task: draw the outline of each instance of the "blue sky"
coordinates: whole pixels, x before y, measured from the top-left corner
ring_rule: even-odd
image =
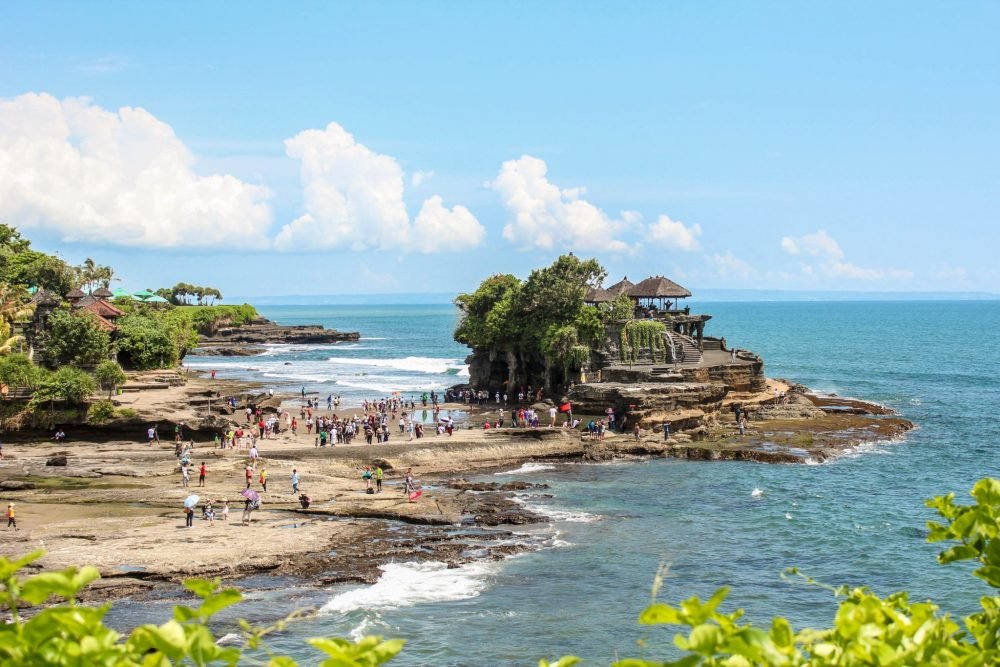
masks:
[[[185,280],[243,295],[466,290],[493,271],[523,274],[567,250],[600,258],[613,278],[665,274],[689,287],[881,291],[1000,290],[996,254],[1000,212],[1000,3],[579,3],[7,3],[0,24],[0,218],[73,262],[88,256],[115,266],[126,287],[155,287]]]

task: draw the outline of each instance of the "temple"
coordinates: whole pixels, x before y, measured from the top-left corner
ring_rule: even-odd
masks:
[[[652,276],[634,284],[626,277],[609,287],[588,288],[584,295],[584,304],[600,308],[604,314],[604,334],[601,343],[585,346],[572,364],[560,368],[537,355],[498,349],[476,349],[468,359],[472,388],[516,393],[521,386],[545,387],[547,395],[566,395],[577,404],[593,410],[610,405],[644,420],[669,414],[672,419],[698,424],[709,414],[716,413],[725,395],[765,391],[764,361],[752,351],[731,347],[724,337],[705,335],[711,315],[695,313],[683,301],[693,296],[689,290],[663,276]]]

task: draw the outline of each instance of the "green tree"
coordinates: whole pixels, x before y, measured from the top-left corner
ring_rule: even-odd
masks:
[[[117,323],[118,336],[116,346],[120,357],[126,366],[140,370],[172,367],[180,360],[180,354],[173,326],[163,319],[159,319],[153,316],[136,312],[120,318]]]
[[[0,283],[0,354],[8,353],[24,342],[24,335],[15,332],[15,326],[29,319],[33,312],[33,308],[27,302],[27,292],[23,286]]]
[[[45,375],[44,370],[33,364],[25,354],[8,354],[0,356],[0,382],[11,387],[20,387],[35,388]]]
[[[100,387],[107,390],[109,400],[117,386],[125,383],[128,378],[117,362],[110,360],[105,360],[98,365],[94,372],[94,376],[96,381]]]
[[[80,369],[69,366],[65,366],[49,374],[40,381],[29,404],[33,410],[55,399],[63,399],[74,405],[82,405],[96,390],[96,384],[93,377],[88,373]]]
[[[52,312],[48,318],[45,335],[45,356],[49,365],[56,366],[65,364],[80,365],[88,365],[95,364],[109,357],[111,348],[110,334],[98,324],[95,316],[86,311],[71,312],[64,310],[57,310]]]

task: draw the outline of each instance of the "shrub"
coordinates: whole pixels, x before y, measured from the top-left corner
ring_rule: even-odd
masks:
[[[99,326],[95,317],[87,311],[74,313],[64,310],[56,310],[49,315],[46,326],[45,345],[45,355],[47,363],[51,366],[58,366],[67,364],[78,365],[91,365],[108,358],[110,353],[110,334]]]
[[[74,405],[80,405],[96,391],[96,385],[92,377],[87,373],[79,369],[71,367],[63,367],[45,377],[39,384],[29,404],[29,408],[35,409],[54,399],[63,399]]]
[[[104,399],[94,402],[89,406],[86,419],[88,424],[102,424],[113,419],[116,415],[116,408],[111,400]]]
[[[99,364],[95,370],[94,375],[96,381],[103,389],[107,389],[109,398],[110,398],[116,387],[126,382],[127,376],[121,368],[115,361],[109,360],[105,360]]]

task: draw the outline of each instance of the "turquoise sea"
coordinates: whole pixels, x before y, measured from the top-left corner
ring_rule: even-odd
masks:
[[[235,613],[264,621],[306,604],[325,608],[319,619],[294,625],[271,643],[310,664],[316,656],[301,643],[306,636],[378,633],[409,641],[398,665],[531,665],[539,658],[574,652],[596,665],[641,652],[635,641],[649,638],[648,658],[672,654],[669,632],[643,630],[634,621],[649,600],[649,587],[660,563],[670,567],[661,598],[673,601],[731,586],[730,604],[745,608],[750,618],[765,623],[776,612],[788,616],[796,627],[829,623],[836,602],[826,590],[783,581],[778,573],[792,565],[828,584],[866,584],[882,594],[905,588],[917,599],[932,598],[956,614],[969,613],[986,589],[962,565],[938,566],[934,559],[939,548],[926,543],[924,498],[954,490],[961,498],[978,477],[1000,475],[1000,302],[884,302],[758,302],[694,304],[694,309],[714,315],[707,332],[763,355],[768,376],[789,378],[819,390],[868,399],[889,405],[919,425],[904,440],[865,446],[821,466],[658,460],[589,464],[531,464],[490,480],[520,479],[550,484],[551,498],[524,496],[522,501],[547,513],[553,521],[529,531],[542,548],[499,562],[483,562],[449,570],[442,564],[392,564],[375,586],[314,587],[302,581],[278,590],[256,591]],[[363,334],[357,346],[274,349],[265,358],[191,360],[193,365],[209,364],[222,375],[265,378],[279,387],[339,393],[354,398],[439,388],[461,381],[465,349],[450,340],[457,313],[451,305],[261,306],[262,314],[287,324],[315,322]],[[125,604],[112,613],[111,621],[124,626],[163,609],[160,603]]]

